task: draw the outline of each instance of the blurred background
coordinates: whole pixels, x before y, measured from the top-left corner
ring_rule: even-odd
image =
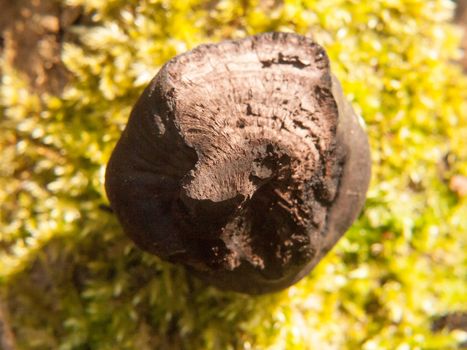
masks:
[[[467,349],[467,267],[466,260],[467,216],[467,1],[433,0],[95,0],[0,0],[0,349],[398,349]],[[124,127],[135,100],[165,61],[198,45],[268,31],[290,31],[312,37],[328,51],[333,71],[342,83],[345,95],[365,122],[372,150],[373,175],[365,209],[348,233],[309,276],[284,292],[257,297],[221,292],[187,275],[184,270],[140,251],[126,238],[109,207],[103,185],[106,162]]]

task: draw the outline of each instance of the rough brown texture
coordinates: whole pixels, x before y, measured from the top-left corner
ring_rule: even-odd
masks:
[[[73,7],[65,6],[56,0],[0,0],[0,31],[6,64],[16,69],[27,82],[32,91],[39,92],[60,93],[68,80],[68,73],[61,61],[62,40],[69,26],[79,18],[81,11],[79,7]]]
[[[143,249],[170,261],[184,264],[198,276],[219,287],[254,294],[275,291],[291,285],[306,275],[354,221],[363,205],[370,175],[370,163],[367,139],[348,103],[344,101],[338,81],[331,77],[328,59],[324,50],[310,39],[295,34],[267,33],[241,40],[201,46],[168,62],[151,82],[135,106],[125,130],[113,153],[107,169],[106,188],[111,204],[128,235]]]
[[[462,58],[461,58],[460,62],[465,72],[467,72],[467,0],[458,0],[455,15],[454,22],[460,26],[463,32],[463,36],[461,44],[461,48],[463,52]]]
[[[0,299],[0,350],[15,350],[16,346],[14,336],[12,331],[7,313],[7,309],[4,305],[2,299]]]

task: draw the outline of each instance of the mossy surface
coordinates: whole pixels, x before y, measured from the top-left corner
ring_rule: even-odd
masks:
[[[431,332],[433,317],[462,309],[467,305],[466,276],[467,197],[450,185],[453,178],[467,177],[467,79],[453,62],[458,58],[459,33],[449,24],[453,3],[446,0],[405,0],[351,1],[346,0],[252,1],[67,0],[68,5],[82,5],[91,24],[73,27],[76,42],[65,44],[62,59],[73,76],[61,96],[32,94],[18,73],[4,65],[0,109],[0,292],[8,307],[11,323],[20,349],[453,349],[466,338],[462,331]],[[293,31],[313,37],[329,52],[333,71],[343,84],[344,92],[366,124],[373,156],[373,176],[365,211],[344,238],[307,278],[282,293],[258,297],[221,292],[192,278],[181,269],[140,251],[125,237],[113,214],[109,211],[103,185],[105,166],[138,95],[166,60],[197,45],[266,31]]]

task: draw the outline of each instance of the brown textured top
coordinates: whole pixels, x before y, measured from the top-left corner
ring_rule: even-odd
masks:
[[[305,275],[345,231],[361,209],[369,179],[369,154],[366,140],[349,105],[344,102],[337,81],[331,77],[328,58],[322,48],[309,39],[295,34],[267,33],[241,40],[201,46],[168,62],[152,81],[134,108],[127,127],[112,156],[107,171],[106,186],[110,201],[125,230],[140,247],[165,259],[183,264],[207,281],[224,288],[250,293],[264,293],[286,287]],[[346,197],[342,195],[342,177],[356,161],[360,163],[348,177],[351,183]],[[350,161],[351,150],[356,148],[354,160]]]

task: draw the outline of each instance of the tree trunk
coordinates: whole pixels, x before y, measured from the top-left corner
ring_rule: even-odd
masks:
[[[367,138],[349,104],[344,100],[339,83],[331,74],[328,59],[324,50],[310,39],[295,34],[281,33],[267,33],[240,40],[201,46],[168,62],[150,83],[133,109],[127,126],[113,153],[107,169],[106,188],[111,204],[127,234],[143,249],[167,260],[185,265],[199,277],[221,288],[254,294],[276,291],[292,285],[307,274],[332,247],[354,221],[363,206],[370,176],[370,158]]]

